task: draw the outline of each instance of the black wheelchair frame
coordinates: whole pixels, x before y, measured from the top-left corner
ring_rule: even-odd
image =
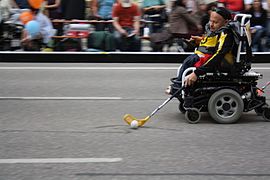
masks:
[[[248,112],[254,110],[259,116],[263,116],[264,120],[270,121],[270,109],[263,94],[263,89],[258,87],[257,86],[257,81],[262,78],[262,74],[255,72],[251,69],[251,59],[240,60],[240,54],[243,41],[240,40],[237,57],[235,62],[235,66],[238,70],[234,73],[219,72],[209,73],[199,77],[194,86],[186,88],[180,93],[175,96],[180,101],[179,110],[183,113],[185,113],[186,120],[190,123],[198,123],[201,118],[201,112],[208,112],[210,115],[216,122],[224,124],[233,123],[237,122],[241,116],[243,112]],[[176,77],[170,80],[173,82],[172,89],[175,91],[184,85],[185,76],[196,69],[192,67],[185,70],[182,76],[182,81],[178,81]],[[240,17],[241,25],[240,36],[243,37],[248,35],[244,28],[246,28],[246,22],[250,20],[251,15],[243,14],[238,14],[235,18],[237,21]],[[246,40],[248,38],[241,38]],[[250,54],[248,51],[246,54]]]

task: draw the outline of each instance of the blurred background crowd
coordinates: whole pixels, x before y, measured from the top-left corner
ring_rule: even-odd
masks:
[[[221,6],[225,7],[230,10],[232,14],[243,13],[247,13],[252,15],[251,23],[252,43],[253,51],[257,52],[270,51],[270,0],[0,0],[0,50],[4,51],[8,50],[41,51],[127,51],[131,52],[148,51],[190,51],[193,49],[185,41],[192,35],[202,35],[205,27],[209,20],[209,14],[214,7]]]

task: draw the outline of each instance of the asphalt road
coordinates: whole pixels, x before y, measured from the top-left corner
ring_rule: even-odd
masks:
[[[175,99],[167,105],[142,128],[135,130],[129,128],[122,119],[124,114],[129,113],[139,118],[145,117],[168,97],[164,93],[164,89],[170,84],[169,79],[175,76],[178,64],[44,64],[36,63],[30,64],[0,63],[0,180],[60,180],[73,179],[84,180],[88,179],[109,180],[113,179],[118,180],[126,179],[133,180],[141,179],[146,180],[170,179],[199,180],[215,180],[219,179],[242,180],[253,180],[270,179],[270,156],[269,152],[270,124],[253,112],[245,113],[237,124],[221,125],[212,121],[208,114],[204,112],[200,124],[188,124],[183,114],[178,111],[178,103]],[[254,69],[265,76],[259,83],[260,87],[270,79],[270,64],[253,64]],[[268,100],[270,96],[270,88],[266,93]]]

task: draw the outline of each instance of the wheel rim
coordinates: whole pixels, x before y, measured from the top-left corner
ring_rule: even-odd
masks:
[[[233,96],[229,95],[223,95],[225,96],[220,96],[217,100],[215,104],[216,114],[222,118],[229,118],[235,115],[235,113],[237,113],[239,106],[238,102],[237,101]]]
[[[199,113],[195,111],[191,111],[188,113],[188,117],[190,121],[196,121],[199,117]]]
[[[190,108],[192,109],[188,109],[185,114],[186,119],[189,123],[194,124],[198,123],[200,121],[201,117],[201,115],[198,109],[194,108]]]

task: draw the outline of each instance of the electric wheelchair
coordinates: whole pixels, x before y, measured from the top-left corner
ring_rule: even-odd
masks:
[[[262,78],[262,74],[255,72],[251,69],[251,58],[252,54],[249,41],[248,40],[249,36],[247,28],[251,15],[245,14],[239,14],[234,17],[234,22],[238,22],[239,26],[239,42],[237,56],[233,67],[234,71],[229,73],[220,71],[209,73],[199,77],[196,83],[191,87],[185,88],[175,96],[179,101],[179,110],[183,113],[185,113],[186,120],[190,123],[198,123],[201,118],[201,112],[208,112],[212,118],[214,120],[218,123],[227,124],[237,122],[241,116],[243,112],[248,112],[254,110],[258,115],[263,117],[265,120],[270,121],[270,108],[266,102],[266,97],[263,96],[263,91],[266,86],[262,88],[257,88],[257,81]],[[172,86],[173,92],[184,86],[184,77],[196,69],[193,67],[185,70],[182,76],[182,81],[178,81],[176,77],[171,79],[173,83]],[[240,53],[243,45],[246,45],[244,56],[240,58]]]

